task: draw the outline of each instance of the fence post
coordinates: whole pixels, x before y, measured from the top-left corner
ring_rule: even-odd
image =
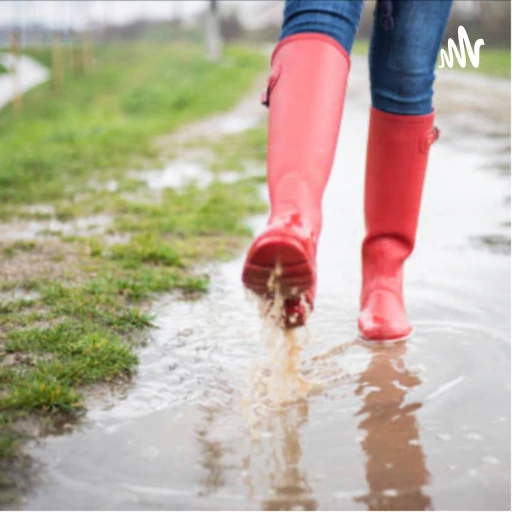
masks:
[[[61,35],[60,31],[56,31],[53,33],[52,46],[52,61],[53,87],[54,91],[58,91],[62,89],[63,81],[63,63],[62,46]]]
[[[13,109],[16,116],[20,115],[22,108],[22,99],[20,89],[20,47],[19,32],[15,29],[11,35],[11,46],[12,64],[11,68],[13,91]]]
[[[206,18],[206,34],[207,56],[208,60],[212,61],[216,61],[220,60],[222,52],[222,44],[220,28],[220,23],[218,9],[218,0],[209,0],[209,7]]]

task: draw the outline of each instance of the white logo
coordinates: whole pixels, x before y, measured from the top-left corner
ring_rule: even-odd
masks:
[[[459,47],[457,48],[456,44],[451,37],[448,41],[448,52],[442,48],[441,53],[441,64],[438,68],[444,68],[446,62],[449,68],[452,68],[454,63],[454,53],[461,68],[466,68],[466,50],[468,53],[469,59],[474,67],[478,69],[480,57],[480,47],[486,44],[483,39],[478,39],[475,44],[473,49],[467,33],[463,26],[459,26],[458,31]],[[460,55],[459,53],[459,49],[460,47]]]

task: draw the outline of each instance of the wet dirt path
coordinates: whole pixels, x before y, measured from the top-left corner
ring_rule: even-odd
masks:
[[[256,420],[244,410],[244,399],[255,391],[248,377],[266,354],[255,304],[246,300],[240,282],[242,258],[213,267],[212,293],[197,302],[181,302],[168,297],[154,305],[157,326],[151,331],[151,342],[140,353],[140,369],[130,389],[95,402],[82,426],[71,434],[51,437],[31,446],[40,466],[36,484],[23,503],[24,509],[510,509],[510,173],[510,104],[508,84],[442,74],[436,99],[442,136],[432,152],[416,253],[408,264],[406,285],[409,313],[417,332],[409,344],[376,350],[354,343],[360,280],[359,248],[363,233],[362,204],[368,97],[366,64],[355,58],[333,176],[325,198],[325,224],[319,251],[319,282],[317,308],[300,340],[308,342],[301,355],[301,375],[319,384],[319,391],[301,402],[277,408],[259,408]],[[263,226],[263,217],[251,220],[256,230]]]
[[[12,101],[14,93],[15,87],[19,94],[21,94],[49,79],[50,75],[49,71],[36,60],[22,54],[17,63],[11,54],[4,53],[0,53],[0,62],[9,69],[16,69],[16,75],[9,73],[0,76],[0,108]]]

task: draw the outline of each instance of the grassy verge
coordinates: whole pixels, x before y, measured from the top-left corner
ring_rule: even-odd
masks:
[[[360,39],[356,39],[353,46],[352,50],[352,54],[357,55],[364,55],[364,56],[368,55],[369,47],[369,41]]]
[[[478,68],[474,68],[467,58],[466,68],[461,68],[456,58],[454,60],[454,64],[453,69],[468,72],[477,73],[504,79],[510,79],[511,67],[511,53],[510,49],[504,48],[489,48],[485,46],[480,48],[480,60]],[[352,53],[356,55],[367,55],[369,47],[368,41],[360,40],[356,40]],[[439,57],[437,65],[441,63]]]
[[[229,49],[224,64],[216,65],[205,61],[200,48],[187,46],[178,47],[126,45],[102,50],[96,72],[81,80],[67,80],[67,85],[60,94],[52,94],[48,84],[27,94],[24,103],[24,112],[21,119],[15,119],[10,109],[0,110],[0,201],[16,202],[52,201],[67,197],[80,186],[85,176],[102,178],[107,168],[112,178],[114,169],[122,171],[138,162],[141,166],[144,159],[157,157],[156,150],[150,143],[155,135],[171,131],[184,123],[232,106],[239,92],[247,88],[254,76],[254,69],[264,70],[264,57],[239,48]]]
[[[159,166],[159,153],[153,137],[173,131],[186,123],[232,107],[266,67],[266,57],[245,48],[228,48],[222,65],[205,62],[201,48],[188,45],[159,47],[138,44],[101,49],[94,73],[80,79],[67,76],[64,89],[56,95],[46,83],[25,96],[23,116],[16,119],[8,107],[0,111],[0,218],[14,232],[27,221],[68,223],[93,216],[107,219],[106,226],[95,233],[45,229],[45,235],[28,240],[0,241],[0,489],[9,487],[8,476],[21,458],[24,434],[20,426],[29,420],[37,424],[70,421],[84,410],[83,393],[89,385],[128,378],[138,364],[135,349],[143,338],[144,328],[152,324],[147,307],[156,294],[174,290],[186,297],[207,291],[209,276],[193,271],[206,258],[223,258],[239,249],[249,233],[243,217],[262,210],[255,179],[243,177],[229,185],[215,179],[206,189],[192,184],[180,189],[151,190],[143,180],[129,176],[125,170]],[[263,158],[264,131],[258,129],[212,142],[197,140],[196,146],[209,145],[213,156],[211,171],[241,169],[246,155],[255,160]],[[188,150],[176,145],[175,154]]]
[[[465,69],[461,68],[455,59],[454,69],[458,69],[464,71],[471,71],[499,78],[510,80],[511,74],[511,53],[510,49],[502,48],[487,48],[485,46],[481,48],[480,61],[478,69],[473,68],[469,62]]]

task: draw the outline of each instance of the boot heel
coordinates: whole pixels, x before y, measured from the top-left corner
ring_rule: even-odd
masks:
[[[269,291],[270,280],[275,271],[279,272],[277,278],[280,293],[285,297],[296,296],[310,289],[314,282],[314,269],[309,256],[300,242],[292,238],[274,237],[264,237],[253,244],[245,262],[242,279],[245,286],[259,295],[266,295]]]

